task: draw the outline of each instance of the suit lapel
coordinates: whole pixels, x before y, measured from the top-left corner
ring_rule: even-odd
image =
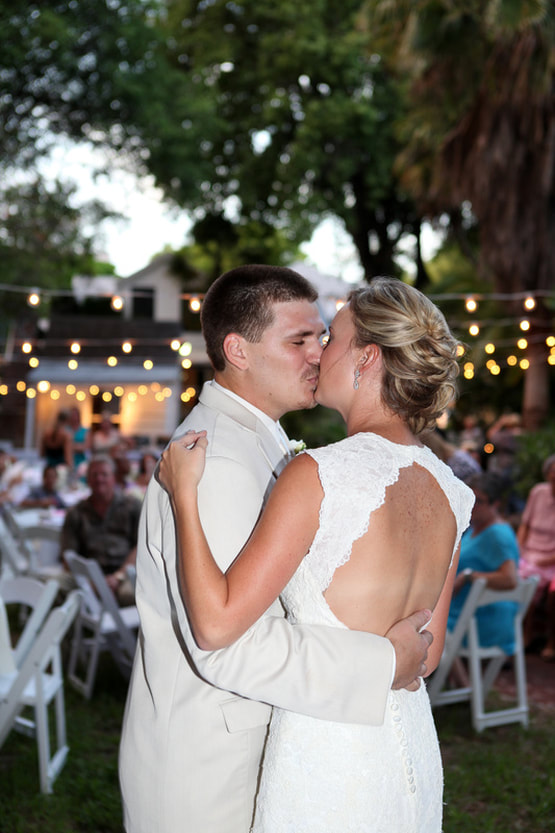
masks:
[[[252,431],[256,436],[257,443],[263,458],[267,461],[269,469],[275,479],[277,477],[291,457],[291,453],[285,453],[272,433],[254,412],[242,405],[242,403],[209,384],[205,384],[198,400],[205,406],[216,410],[224,414],[247,430]]]

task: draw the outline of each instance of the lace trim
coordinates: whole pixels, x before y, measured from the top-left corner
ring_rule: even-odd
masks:
[[[367,531],[371,513],[383,504],[387,487],[397,482],[401,469],[417,463],[429,471],[445,494],[457,522],[457,533],[453,556],[457,550],[463,530],[468,526],[474,498],[472,491],[443,463],[427,447],[399,445],[375,434],[356,434],[331,446],[306,451],[316,462],[324,494],[320,509],[320,526],[305,560],[322,593],[328,587],[336,570],[349,560],[353,543]]]

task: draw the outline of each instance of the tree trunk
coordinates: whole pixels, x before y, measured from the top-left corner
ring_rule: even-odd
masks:
[[[547,361],[549,350],[546,343],[546,337],[552,333],[552,323],[550,311],[540,302],[530,319],[531,327],[527,337],[529,344],[527,354],[530,364],[529,368],[525,371],[523,392],[522,411],[523,428],[528,431],[534,431],[541,427],[549,415],[551,365]]]

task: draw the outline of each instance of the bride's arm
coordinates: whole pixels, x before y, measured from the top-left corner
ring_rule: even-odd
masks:
[[[263,514],[244,548],[225,574],[220,570],[208,546],[201,524],[198,509],[197,488],[203,468],[207,440],[202,432],[198,434],[189,434],[170,445],[163,455],[159,473],[160,482],[169,491],[176,522],[181,589],[193,632],[198,645],[205,650],[215,650],[231,644],[253,625],[279,595],[307,552],[317,530],[322,492],[315,462],[307,455],[302,455],[291,462],[280,476],[271,494]]]
[[[434,608],[431,623],[426,627],[433,635],[433,641],[428,653],[426,664],[427,670],[425,676],[429,676],[439,665],[444,647],[449,609],[453,593],[453,587],[456,575],[460,552],[460,545],[451,564],[437,603]]]

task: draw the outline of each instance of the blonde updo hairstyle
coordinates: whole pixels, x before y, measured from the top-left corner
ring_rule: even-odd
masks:
[[[459,372],[457,357],[458,342],[451,333],[442,312],[421,292],[397,279],[377,276],[367,287],[353,291],[348,298],[355,329],[354,346],[359,347],[374,343],[381,348],[384,372],[382,391],[382,399],[385,405],[404,420],[415,434],[434,427],[436,420],[456,396],[456,378]]]

